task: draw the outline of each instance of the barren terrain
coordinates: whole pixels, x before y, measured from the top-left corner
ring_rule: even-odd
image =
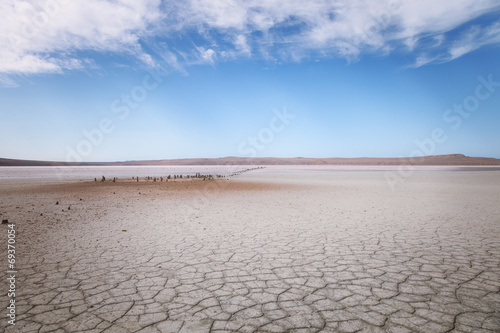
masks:
[[[229,179],[166,182],[126,181],[33,182],[26,180],[3,180],[0,184],[0,214],[16,227],[17,290],[16,295],[16,326],[7,325],[5,305],[0,323],[9,332],[370,332],[498,332],[500,328],[500,171],[458,171],[422,170],[405,179],[393,191],[380,171],[288,170],[270,168],[247,172]],[[2,304],[7,304],[7,280],[0,282]],[[2,238],[6,241],[7,225],[1,225]],[[5,264],[7,256],[5,245],[0,253]]]

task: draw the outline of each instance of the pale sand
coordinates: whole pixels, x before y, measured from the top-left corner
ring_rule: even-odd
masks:
[[[89,182],[30,185],[34,180],[3,180],[0,184],[0,211],[2,218],[17,223],[17,262],[16,325],[7,327],[8,332],[179,332],[259,331],[264,332],[500,332],[500,171],[417,171],[391,191],[381,171],[316,171],[276,167],[253,171],[225,180],[167,183],[99,183]],[[0,285],[3,308],[0,327],[6,327],[7,281],[3,277]],[[3,244],[0,254],[5,264],[7,225],[1,225]]]

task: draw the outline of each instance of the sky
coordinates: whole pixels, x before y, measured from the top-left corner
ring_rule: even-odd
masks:
[[[496,0],[379,0],[288,0],[199,0],[171,1],[149,0],[74,0],[20,1],[0,1],[0,158],[61,161],[115,161],[234,156],[251,157],[399,157],[460,153],[470,156],[500,157],[500,2]]]

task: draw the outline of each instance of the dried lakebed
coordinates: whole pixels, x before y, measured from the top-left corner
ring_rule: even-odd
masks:
[[[286,170],[281,173],[278,167],[245,173],[227,180],[134,183],[130,182],[75,182],[30,184],[28,180],[0,182],[0,217],[16,224],[16,326],[7,324],[8,282],[5,277],[0,284],[3,309],[0,324],[7,332],[373,332],[499,332],[500,325],[500,171],[451,171],[428,170],[415,173],[392,191],[380,171]],[[7,248],[3,245],[1,253],[6,273]],[[7,225],[0,225],[4,243],[7,239]]]

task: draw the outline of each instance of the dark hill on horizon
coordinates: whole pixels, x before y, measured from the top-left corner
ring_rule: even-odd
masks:
[[[500,165],[500,159],[480,157],[471,157],[460,154],[449,154],[447,155],[435,155],[411,158],[407,157],[401,158],[373,158],[369,157],[351,158],[305,158],[301,157],[289,158],[261,157],[235,157],[209,158],[170,159],[162,160],[150,160],[134,161],[112,162],[61,162],[41,161],[10,159],[0,158],[0,166],[131,166],[150,165],[154,166],[169,165],[274,165],[382,165],[420,165],[469,166],[486,165],[496,166]]]

